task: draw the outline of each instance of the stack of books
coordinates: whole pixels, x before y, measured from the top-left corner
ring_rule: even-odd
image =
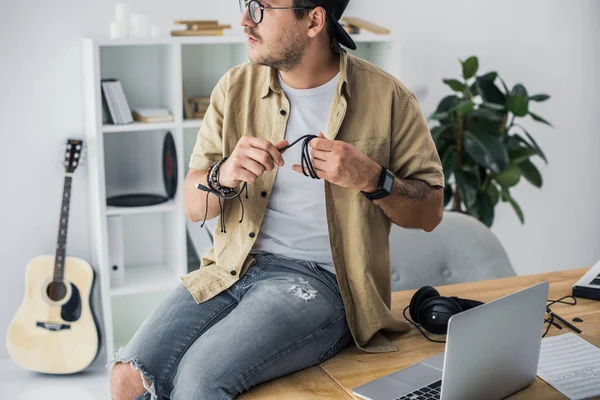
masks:
[[[174,120],[174,117],[168,109],[160,108],[135,108],[133,111],[133,119],[140,122],[149,123],[169,122]]]
[[[118,79],[104,79],[101,81],[102,91],[102,95],[104,115],[105,116],[104,121],[106,123],[118,125],[127,124],[133,122],[132,114],[121,83]]]
[[[175,24],[180,25],[186,25],[186,29],[182,30],[174,30],[171,32],[172,36],[223,36],[223,30],[231,28],[231,25],[222,25],[216,20],[187,20],[185,21],[175,21]]]
[[[210,97],[196,96],[198,97],[190,97],[190,101],[192,105],[193,113],[194,118],[199,119],[203,119],[208,108],[210,104]]]
[[[341,20],[344,25],[344,29],[351,34],[355,34],[360,33],[361,29],[367,30],[375,34],[384,35],[390,35],[390,30],[373,23],[362,18],[356,17],[344,16]]]

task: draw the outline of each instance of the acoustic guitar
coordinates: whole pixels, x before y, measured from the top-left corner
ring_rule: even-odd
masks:
[[[79,372],[90,365],[98,353],[99,333],[90,305],[90,297],[94,281],[94,271],[88,262],[79,258],[65,257],[72,177],[79,164],[82,153],[83,140],[67,140],[65,160],[65,175],[56,252],[55,256],[48,255],[36,257],[29,262],[26,269],[26,282],[24,299],[9,327],[7,338],[8,353],[16,363],[25,368],[38,372],[54,374],[69,374]]]

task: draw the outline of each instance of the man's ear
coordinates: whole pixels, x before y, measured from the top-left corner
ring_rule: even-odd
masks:
[[[323,7],[319,6],[310,11],[309,16],[310,21],[308,33],[309,37],[313,38],[318,36],[322,31],[326,31],[327,17],[325,9]]]

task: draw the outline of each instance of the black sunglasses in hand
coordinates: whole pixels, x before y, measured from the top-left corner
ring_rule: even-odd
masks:
[[[239,0],[240,10],[242,15],[247,7],[252,21],[256,24],[262,23],[263,18],[264,10],[299,10],[303,9],[308,10],[315,8],[315,7],[306,6],[302,7],[268,7],[256,0],[246,1],[248,0]]]

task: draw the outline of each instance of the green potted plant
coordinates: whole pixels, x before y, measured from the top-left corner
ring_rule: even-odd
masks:
[[[471,57],[462,62],[462,80],[448,79],[442,80],[455,92],[441,100],[435,112],[429,119],[439,122],[430,130],[443,165],[446,182],[444,201],[445,208],[452,202],[451,210],[470,214],[491,228],[494,220],[494,207],[501,201],[510,203],[523,225],[525,217],[522,210],[509,191],[518,184],[522,177],[538,188],[542,187],[542,175],[529,158],[538,156],[547,163],[546,156],[531,135],[516,119],[528,116],[541,123],[552,126],[548,121],[530,111],[531,102],[540,102],[551,98],[545,94],[529,95],[523,84],[516,84],[510,91],[496,71],[477,76],[479,66],[478,57]],[[503,91],[496,84],[497,80],[501,82]]]

